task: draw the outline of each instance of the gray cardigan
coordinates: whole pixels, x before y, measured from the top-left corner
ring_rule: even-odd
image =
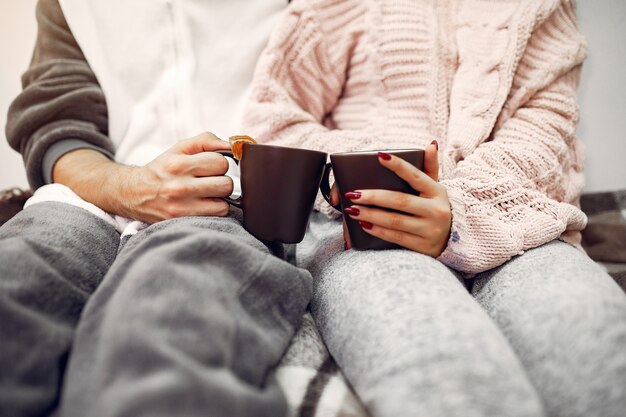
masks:
[[[77,148],[93,148],[112,158],[115,151],[114,146],[108,135],[108,122],[106,101],[102,89],[69,28],[59,4],[58,0],[39,0],[36,10],[38,32],[35,48],[30,66],[22,78],[23,91],[13,102],[9,109],[6,128],[6,136],[11,147],[22,154],[30,186],[34,189],[51,182],[52,165],[64,154]]]

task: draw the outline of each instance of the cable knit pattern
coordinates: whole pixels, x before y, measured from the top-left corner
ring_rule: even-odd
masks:
[[[581,64],[585,56],[585,42],[578,29],[571,0],[494,1],[490,0],[295,0],[283,16],[257,66],[245,123],[246,130],[262,142],[334,152],[355,150],[424,147],[434,138],[440,141],[441,181],[448,191],[453,214],[453,224],[447,248],[438,259],[453,268],[470,274],[488,270],[527,250],[560,237],[577,246],[587,219],[577,206],[583,182],[581,146],[575,136],[578,114],[576,94]],[[318,202],[315,207],[329,214],[328,206]]]

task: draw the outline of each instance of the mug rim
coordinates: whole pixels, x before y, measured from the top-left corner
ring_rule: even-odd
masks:
[[[261,146],[265,148],[270,148],[280,150],[297,151],[295,152],[301,151],[305,151],[309,153],[321,155],[328,156],[328,153],[316,150],[305,148],[289,147],[287,146],[273,145],[261,143],[252,143],[248,142],[243,144],[244,148],[250,146]]]
[[[379,152],[392,153],[409,152],[422,151],[426,150],[423,148],[405,148],[401,149],[384,149],[374,150],[354,151],[338,152],[330,154],[332,156],[362,155],[369,155],[378,154]]]

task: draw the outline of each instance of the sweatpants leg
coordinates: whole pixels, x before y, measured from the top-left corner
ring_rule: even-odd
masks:
[[[327,221],[320,215],[314,215],[306,238],[297,251],[298,262],[311,269],[314,280],[314,293],[311,307],[320,331],[332,354],[359,396],[374,417],[537,416],[544,415],[540,399],[527,377],[518,359],[497,327],[475,301],[454,273],[439,262],[429,257],[405,250],[371,251],[344,251],[340,221]]]
[[[156,224],[140,232],[126,243],[107,276],[86,307],[78,329],[61,404],[61,415],[82,417],[125,416],[191,416],[234,417],[257,416],[278,417],[286,414],[286,400],[271,372],[281,357],[309,301],[311,290],[310,274],[272,255],[266,247],[246,232],[237,220],[230,218],[184,218]]]
[[[626,415],[626,296],[611,278],[583,253],[566,243],[556,241],[526,252],[498,268],[481,275],[473,289],[476,299],[499,326],[520,358],[531,380],[543,399],[548,415],[556,417],[619,417]]]
[[[67,204],[50,202],[33,205],[21,212],[0,229],[0,416],[47,416],[57,406],[65,367],[75,327],[87,299],[97,286],[114,260],[119,243],[119,235],[112,226],[85,210]]]

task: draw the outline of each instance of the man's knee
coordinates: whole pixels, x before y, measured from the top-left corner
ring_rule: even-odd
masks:
[[[101,238],[103,234],[119,241],[119,235],[113,226],[90,212],[81,208],[60,202],[44,202],[29,206],[20,212],[0,228],[0,239],[13,236],[20,236],[34,240],[44,240],[53,241],[72,234],[86,234]]]
[[[283,276],[296,275],[298,269],[272,255],[267,247],[248,233],[237,220],[225,218],[193,218],[189,217],[171,220],[155,224],[140,232],[128,241],[120,253],[120,262],[116,269],[128,278],[141,281],[150,280],[166,274],[174,279],[178,277],[201,277],[205,280],[222,281],[229,286],[241,286],[251,277],[259,274],[263,275],[276,274]],[[262,274],[264,268],[269,268],[266,274]]]
[[[230,217],[202,217],[183,217],[156,223],[141,231],[129,241],[132,247],[153,239],[171,242],[184,240],[194,242],[206,248],[223,251],[232,246],[246,245],[262,252],[269,253],[268,247],[246,231],[238,220]]]

